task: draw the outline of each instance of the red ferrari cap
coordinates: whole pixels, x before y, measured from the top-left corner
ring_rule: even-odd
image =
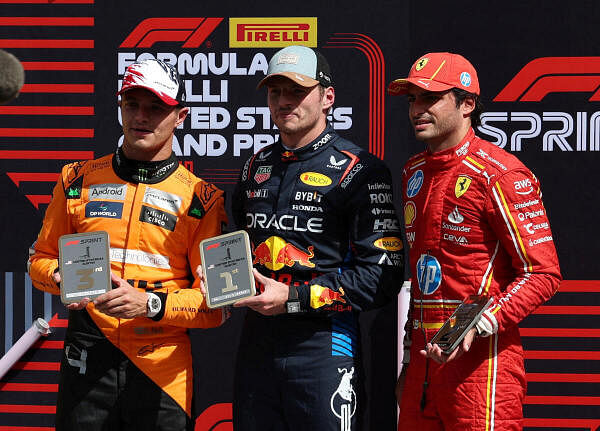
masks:
[[[480,91],[478,79],[476,71],[472,64],[461,55],[447,52],[441,52],[437,53],[428,53],[418,59],[411,68],[408,77],[394,80],[389,85],[387,90],[389,95],[401,95],[406,94],[410,83],[428,91],[444,91],[453,88],[458,88],[479,95]]]

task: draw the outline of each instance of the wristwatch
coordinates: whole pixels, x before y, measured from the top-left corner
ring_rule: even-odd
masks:
[[[285,304],[286,304],[286,312],[289,314],[299,313],[301,311],[299,297],[298,299],[298,294],[297,290],[295,286],[289,285],[289,292],[288,299]]]
[[[159,296],[155,294],[150,292],[146,292],[148,298],[147,301],[147,311],[146,316],[151,318],[155,316],[160,312],[162,306],[162,302]]]

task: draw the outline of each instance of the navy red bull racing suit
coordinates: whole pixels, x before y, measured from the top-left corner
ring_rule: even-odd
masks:
[[[538,180],[517,158],[492,144],[477,137],[472,129],[456,147],[433,154],[427,151],[414,156],[407,162],[403,174],[404,217],[411,265],[413,272],[409,321],[412,325],[410,359],[401,401],[399,430],[516,430],[522,428],[522,403],[526,388],[522,347],[517,324],[556,292],[561,278],[557,256]],[[443,365],[425,359],[419,352],[467,295],[483,295],[494,296],[494,302],[484,313],[477,326],[479,333],[467,353]]]
[[[291,152],[278,143],[264,148],[245,163],[233,200],[233,213],[237,227],[248,230],[254,249],[254,266],[264,275],[297,288],[301,313],[267,316],[248,310],[239,348],[234,391],[234,426],[241,430],[288,429],[343,430],[358,429],[361,385],[357,312],[381,306],[395,299],[402,284],[404,259],[400,228],[392,200],[392,183],[389,171],[381,160],[336,134],[330,125],[318,138],[300,149]]]
[[[194,327],[208,328],[220,325],[224,319],[223,310],[208,310],[193,273],[200,262],[199,243],[202,239],[220,234],[226,216],[222,191],[198,178],[178,163],[174,155],[162,162],[138,162],[127,160],[119,149],[115,154],[92,161],[73,163],[64,167],[57,183],[29,263],[29,272],[35,287],[54,294],[61,293],[52,276],[58,265],[58,238],[64,234],[103,230],[109,233],[111,271],[138,289],[153,292],[161,298],[162,307],[156,316],[127,319],[114,318],[97,311],[91,302],[85,310],[69,312],[57,407],[57,429],[120,429],[118,423],[130,423],[129,429],[184,429],[193,427],[191,414],[193,389],[191,350],[187,328]]]

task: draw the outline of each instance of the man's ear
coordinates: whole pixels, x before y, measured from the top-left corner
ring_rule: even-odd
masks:
[[[184,121],[188,114],[190,109],[189,107],[182,107],[184,108],[180,108],[177,115],[176,127],[178,127]]]
[[[462,102],[460,108],[461,111],[464,117],[469,117],[474,110],[476,105],[475,100],[473,97],[466,97]]]
[[[335,99],[335,94],[334,87],[326,87],[323,93],[322,100],[322,107],[327,113],[332,106],[333,106]]]

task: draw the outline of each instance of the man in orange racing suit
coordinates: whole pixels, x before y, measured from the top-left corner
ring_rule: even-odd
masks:
[[[526,387],[522,348],[517,324],[556,292],[561,278],[558,261],[538,180],[516,157],[476,136],[472,128],[478,124],[481,109],[479,83],[475,69],[463,56],[447,53],[429,53],[415,61],[408,78],[393,81],[388,90],[392,94],[406,94],[409,102],[409,116],[417,139],[426,143],[428,149],[408,160],[403,173],[404,217],[412,271],[411,310],[409,317],[411,341],[410,362],[400,376],[397,391],[400,401],[399,430],[493,430],[522,429],[522,403]],[[494,301],[456,350],[448,354],[442,352],[439,345],[428,342],[467,295],[490,295]]]
[[[161,61],[152,59],[133,63],[127,68],[119,94],[124,137],[123,145],[115,153],[92,161],[72,163],[63,168],[29,262],[29,272],[36,288],[59,295],[58,238],[65,234],[103,230],[109,233],[111,274],[113,289],[90,302],[87,298],[68,306],[69,316],[57,403],[56,430],[108,430],[131,429],[192,430],[192,359],[187,327],[209,328],[220,325],[225,320],[224,311],[207,309],[197,280],[193,277],[200,262],[199,243],[202,239],[220,234],[226,219],[222,192],[194,175],[179,164],[172,150],[173,130],[184,121],[189,109],[183,106],[184,90],[179,76],[173,67]]]

